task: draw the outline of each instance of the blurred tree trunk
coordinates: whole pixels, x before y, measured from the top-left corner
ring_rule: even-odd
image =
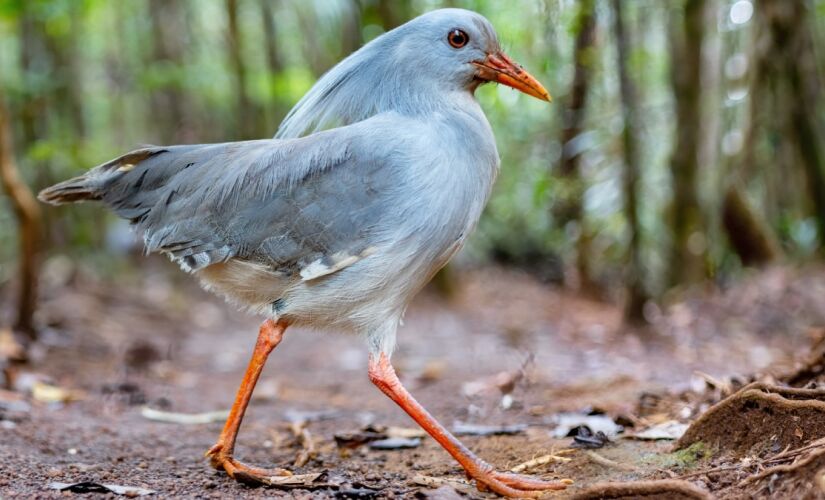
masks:
[[[730,186],[726,192],[723,205],[722,223],[731,245],[744,266],[759,266],[764,265],[776,259],[779,254],[779,248],[766,224],[758,217],[749,205],[740,190],[735,186]]]
[[[237,100],[235,114],[237,118],[237,133],[240,139],[251,139],[260,136],[257,132],[259,120],[257,112],[248,92],[247,73],[243,58],[242,38],[238,22],[238,0],[225,0],[228,25],[227,41],[229,54],[230,65],[233,71],[235,79],[235,92]]]
[[[373,23],[380,25],[385,32],[393,29],[410,20],[413,16],[411,2],[392,0],[354,0],[356,4],[360,6],[360,10],[365,21],[364,24]],[[450,7],[449,2],[443,7]]]
[[[82,5],[78,2],[73,2],[69,4],[70,27],[64,31],[45,29],[45,37],[46,49],[52,62],[53,70],[52,76],[54,101],[53,105],[58,107],[60,114],[66,121],[65,126],[60,127],[60,131],[66,131],[71,139],[67,141],[75,151],[79,145],[77,140],[86,136],[86,122],[83,110],[83,90],[80,85],[82,81],[81,74],[81,63],[77,46],[77,35],[83,31],[81,26],[82,14]]]
[[[772,99],[770,60],[773,55],[757,42],[750,57],[750,74],[748,86],[749,101],[745,119],[742,126],[743,146],[735,161],[727,180],[722,182],[727,186],[722,198],[721,215],[722,226],[730,246],[744,266],[763,266],[775,260],[780,255],[780,248],[769,224],[763,222],[764,216],[758,208],[747,202],[743,179],[753,178],[761,170],[765,177],[768,198],[775,189],[771,184],[775,182],[772,175],[775,165],[783,163],[775,158],[771,159],[770,164],[759,170],[756,148],[760,134],[774,126],[770,123],[778,118],[768,109],[776,104]],[[779,204],[775,200],[767,199],[765,212]],[[764,26],[757,26],[755,40],[760,39]]]
[[[278,49],[277,32],[277,27],[275,23],[275,10],[278,5],[278,0],[260,0],[259,3],[263,23],[269,86],[271,97],[270,101],[273,103],[272,109],[267,110],[267,122],[265,126],[267,130],[271,130],[273,134],[275,130],[287,111],[281,98],[275,94],[276,87],[275,83],[285,68]]]
[[[358,1],[352,0],[349,6],[349,12],[346,13],[341,20],[341,58],[345,57],[359,49],[363,43],[363,39],[361,29],[363,24],[362,17],[362,7]]]
[[[31,4],[22,2],[19,20],[19,50],[20,70],[26,80],[38,71],[37,65],[46,63],[44,34],[45,30],[42,26],[42,23],[38,23],[33,14]],[[23,145],[27,148],[34,144],[38,137],[44,137],[46,128],[45,120],[48,106],[44,95],[27,80],[19,114],[19,121],[21,125],[23,138]]]
[[[576,223],[578,230],[576,245],[576,266],[580,289],[587,291],[593,291],[595,287],[591,274],[589,259],[591,235],[589,233],[583,211],[583,199],[585,188],[581,175],[579,166],[583,149],[580,144],[583,128],[587,99],[595,56],[594,49],[596,24],[594,0],[580,0],[574,54],[575,70],[561,133],[562,155],[558,173],[565,181],[566,191],[554,208],[554,213],[558,226],[563,227],[572,222]]]
[[[823,143],[820,95],[823,83],[818,73],[817,60],[809,18],[809,10],[814,7],[805,2],[791,2],[780,0],[764,0],[757,11],[770,32],[770,52],[765,61],[769,69],[775,72],[774,79],[785,79],[784,95],[776,99],[777,109],[788,114],[785,125],[797,152],[798,160],[805,174],[808,195],[818,227],[820,253],[825,256],[825,172],[825,153]]]
[[[624,164],[623,187],[625,216],[628,224],[629,240],[626,264],[626,281],[627,297],[624,311],[625,319],[630,322],[644,322],[643,308],[649,298],[644,281],[644,268],[641,252],[641,227],[638,214],[638,194],[640,178],[640,157],[638,143],[638,115],[639,105],[637,89],[629,74],[627,66],[631,51],[631,43],[625,23],[622,0],[613,0],[614,17],[614,32],[617,48],[617,58],[623,119],[624,124],[622,137],[623,141]]]
[[[5,96],[0,95],[0,180],[10,200],[18,222],[19,244],[19,270],[18,275],[19,285],[14,330],[23,333],[31,342],[37,338],[33,320],[37,297],[37,258],[40,235],[40,208],[36,200],[20,175],[15,162],[9,114],[5,105]]]
[[[703,124],[701,119],[702,99],[702,52],[705,22],[705,0],[687,0],[682,11],[672,9],[670,34],[671,46],[671,80],[676,107],[676,145],[671,158],[671,174],[673,197],[672,214],[673,242],[669,265],[669,285],[688,284],[704,279],[707,243],[697,193],[698,186],[697,181]]]
[[[153,90],[151,94],[152,115],[154,119],[150,120],[157,126],[158,140],[168,143],[184,142],[193,135],[187,132],[189,124],[186,115],[187,99],[176,71],[182,71],[185,57],[185,30],[186,20],[182,2],[163,0],[152,0],[149,4],[152,36],[152,60],[147,62],[148,67],[158,66],[164,70],[162,88]]]
[[[821,123],[821,82],[818,72],[807,4],[803,2],[789,2],[777,0],[763,0],[755,11],[755,29],[754,50],[749,89],[749,121],[746,126],[746,140],[739,167],[739,176],[746,179],[761,175],[775,199],[770,202],[780,207],[772,217],[777,225],[787,213],[802,205],[804,210],[812,211],[817,224],[820,254],[825,252],[822,243],[825,239],[825,153],[822,148]],[[753,207],[745,206],[751,213],[733,226],[727,223],[725,227],[734,250],[745,265],[763,265],[775,259],[780,252],[770,228],[765,224],[757,224],[761,218]],[[735,198],[746,199],[741,192],[735,192],[736,197],[726,196],[723,217],[737,212]],[[736,241],[750,239],[750,246],[759,246],[759,241],[769,242],[773,248],[755,252]],[[756,150],[761,144],[769,147],[769,155],[759,155]],[[734,234],[732,227],[742,234]]]
[[[19,62],[24,84],[22,97],[14,114],[16,121],[20,124],[21,140],[18,144],[20,155],[26,155],[38,140],[48,136],[48,122],[50,103],[48,93],[43,90],[34,77],[39,73],[52,74],[52,62],[46,45],[44,24],[36,17],[31,3],[23,2],[20,7],[19,24]],[[50,170],[40,162],[36,162],[31,165],[35,170],[35,182],[40,185],[52,184],[54,180]]]

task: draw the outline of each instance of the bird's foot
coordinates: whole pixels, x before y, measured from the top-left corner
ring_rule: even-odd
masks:
[[[216,470],[223,470],[232,478],[242,483],[253,485],[269,484],[272,477],[281,476],[292,476],[291,472],[287,470],[278,468],[270,469],[256,467],[247,465],[235,459],[232,454],[225,451],[223,443],[219,442],[209,449],[204,455],[210,459],[210,463]]]
[[[574,482],[568,478],[557,481],[547,481],[538,479],[525,475],[496,471],[491,469],[467,474],[476,480],[477,488],[481,491],[489,490],[503,496],[517,498],[536,498],[542,495],[544,491],[557,490],[562,490]]]

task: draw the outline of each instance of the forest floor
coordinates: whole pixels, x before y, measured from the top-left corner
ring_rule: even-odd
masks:
[[[474,434],[461,437],[470,448],[502,471],[521,466],[522,471],[545,479],[573,479],[567,491],[547,493],[546,498],[753,498],[819,498],[825,495],[825,396],[822,386],[825,346],[812,349],[825,323],[825,274],[822,269],[777,268],[750,275],[724,289],[692,289],[666,309],[652,314],[653,326],[638,331],[621,327],[619,308],[540,283],[520,271],[491,269],[456,274],[457,288],[448,300],[427,289],[408,310],[394,360],[403,382],[446,426]],[[237,483],[209,467],[202,454],[213,444],[222,427],[219,412],[229,408],[257,334],[258,321],[170,275],[168,267],[154,262],[139,274],[118,276],[117,286],[53,261],[46,269],[39,320],[48,326],[26,365],[7,364],[0,393],[0,498],[62,497],[53,483],[91,482],[151,490],[161,497],[442,498],[492,498],[465,481],[460,469],[430,438],[416,439],[414,422],[368,382],[366,346],[356,337],[291,329],[269,360],[241,431],[236,457],[255,465],[284,467],[296,474],[290,485],[256,488]],[[371,438],[398,437],[411,448],[379,449]],[[207,423],[185,423],[195,415]],[[377,442],[393,447],[399,440]]]

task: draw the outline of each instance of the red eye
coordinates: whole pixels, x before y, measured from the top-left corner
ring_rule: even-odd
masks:
[[[453,29],[448,35],[448,41],[452,47],[457,48],[462,48],[468,43],[469,39],[468,35],[463,31],[459,29]]]

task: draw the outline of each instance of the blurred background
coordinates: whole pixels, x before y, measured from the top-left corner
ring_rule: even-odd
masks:
[[[287,111],[327,69],[369,40],[425,11],[450,6],[474,9],[492,20],[507,52],[545,84],[555,99],[551,106],[502,86],[484,86],[477,94],[497,136],[503,166],[495,194],[467,248],[437,281],[447,292],[461,269],[498,265],[520,268],[541,280],[621,306],[627,320],[648,321],[671,295],[691,287],[725,287],[749,269],[777,263],[807,264],[823,257],[821,242],[825,234],[825,103],[822,96],[825,73],[825,0],[525,0],[514,2],[483,0],[310,0],[0,0],[0,73],[3,193],[0,197],[0,278],[2,323],[32,332],[36,275],[57,272],[69,261],[112,279],[146,265],[127,226],[93,205],[50,210],[35,203],[29,194],[143,144],[199,143],[271,137]],[[178,272],[167,262],[163,272]]]

